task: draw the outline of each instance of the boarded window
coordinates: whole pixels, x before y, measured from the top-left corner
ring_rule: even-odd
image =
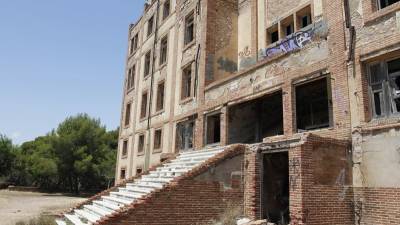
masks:
[[[154,138],[154,150],[160,150],[162,146],[162,130],[160,129],[156,130],[155,129]]]
[[[181,94],[181,98],[182,100],[188,98],[192,96],[192,65],[190,65],[183,69],[182,76],[182,81]]]
[[[163,5],[163,20],[165,20],[170,14],[171,7],[170,0],[166,0]]]
[[[157,91],[157,97],[156,110],[157,112],[163,110],[164,106],[164,101],[165,95],[164,97],[165,87],[164,82],[162,82],[158,84]]]
[[[221,122],[220,113],[216,114],[210,115],[206,117],[206,132],[207,130],[206,137],[206,143],[209,144],[219,143],[220,141],[220,137],[221,133],[220,124]]]
[[[330,86],[328,83],[327,77],[316,81],[311,82],[296,86],[296,108],[297,128],[299,132],[316,129],[325,128],[331,126],[332,109],[331,105],[330,92]]]
[[[124,140],[123,142],[122,153],[122,157],[123,157],[127,156],[128,146],[128,140]]]
[[[129,103],[126,105],[125,114],[125,120],[124,118],[125,122],[125,126],[129,126],[130,122],[131,112],[131,103]]]
[[[192,149],[193,147],[193,135],[194,127],[195,123],[194,120],[188,120],[190,121],[185,121],[177,124],[177,125],[176,146],[178,150],[182,151],[186,151]]]
[[[148,20],[147,29],[147,36],[149,36],[153,33],[154,25],[154,16],[153,16]]]
[[[148,95],[146,91],[144,94],[143,92],[141,106],[141,111],[140,118],[143,118],[147,117],[147,111],[148,113],[147,107],[147,103],[148,99],[147,101]]]
[[[139,135],[138,146],[138,152],[139,154],[144,152],[144,144],[145,138],[144,134],[140,134],[142,135]]]
[[[168,36],[164,37],[161,41],[160,52],[160,65],[164,64],[165,62],[166,64],[167,58],[168,42]]]
[[[150,51],[146,53],[145,58],[144,73],[144,75],[145,77],[149,75],[150,74],[151,60],[151,51]]]
[[[194,40],[194,14],[192,11],[185,19],[185,39],[184,37],[185,43],[184,41],[185,45],[186,45],[190,43]]]

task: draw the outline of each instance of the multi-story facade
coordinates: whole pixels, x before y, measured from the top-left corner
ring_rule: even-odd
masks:
[[[286,162],[287,168],[276,172],[277,179],[288,180],[279,193],[284,204],[283,208],[290,208],[292,220],[302,224],[343,224],[398,224],[400,194],[400,57],[400,2],[395,0],[154,0],[146,4],[142,17],[129,28],[129,43],[117,167],[117,181],[135,176],[172,154],[218,145],[223,146],[238,143],[260,145],[252,154],[246,154],[245,197],[246,215],[255,218],[271,218],[284,211],[275,212],[270,206],[278,203],[265,197],[278,187],[268,183],[269,168],[277,168],[271,161]],[[322,222],[325,214],[336,209],[338,218],[326,223]],[[323,200],[326,193],[335,195],[328,204]],[[317,207],[325,209],[317,219]],[[304,134],[311,135],[307,141],[303,138]],[[294,211],[300,219],[294,220]],[[381,210],[379,216],[374,210]],[[314,197],[309,192],[322,197]]]

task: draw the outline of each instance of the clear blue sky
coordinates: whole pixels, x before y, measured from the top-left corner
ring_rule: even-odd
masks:
[[[5,134],[14,140],[18,144],[49,132],[68,116],[84,112],[99,119],[110,129],[116,128],[119,124],[123,81],[127,43],[128,28],[129,24],[136,21],[142,12],[144,0],[0,0],[0,133]]]

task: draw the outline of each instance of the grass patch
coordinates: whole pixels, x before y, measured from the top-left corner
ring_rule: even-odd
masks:
[[[56,225],[55,220],[56,219],[52,216],[49,216],[43,215],[36,218],[29,220],[29,222],[20,221],[15,224],[16,225]]]

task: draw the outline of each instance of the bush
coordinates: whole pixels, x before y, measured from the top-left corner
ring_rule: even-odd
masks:
[[[16,223],[16,225],[56,225],[54,218],[50,216],[43,216],[43,215],[37,218],[32,219],[28,222],[25,222],[21,221]]]

